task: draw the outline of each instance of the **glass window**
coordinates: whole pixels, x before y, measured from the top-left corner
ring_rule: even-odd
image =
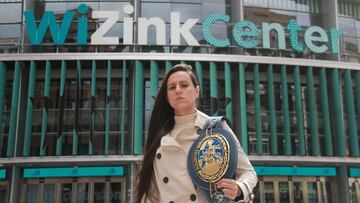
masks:
[[[290,202],[289,190],[289,186],[288,182],[279,182],[279,186],[280,198],[280,202],[283,203]]]
[[[264,188],[265,202],[269,203],[273,203],[275,202],[274,195],[274,189],[273,182],[264,182]]]
[[[180,22],[183,23],[187,20],[191,18],[199,19],[200,21],[201,17],[201,5],[195,4],[172,4],[171,7],[171,11],[174,12],[179,12],[180,14]],[[199,21],[198,22],[199,24]]]
[[[114,182],[110,183],[109,200],[110,203],[121,203],[122,198],[121,195],[122,188],[122,184],[117,182]],[[123,191],[125,189],[124,187]]]
[[[17,44],[19,40],[20,34],[20,24],[2,24],[4,25],[0,25],[0,45],[7,44],[7,45],[12,44]]]
[[[27,187],[27,191],[26,202],[29,203],[37,203],[38,195],[38,184],[28,184]]]
[[[103,203],[105,200],[105,183],[94,183],[94,187],[93,200],[94,203]]]
[[[0,4],[0,23],[10,23],[19,22],[21,21],[22,9],[21,11],[22,4],[20,3],[2,3],[4,4]],[[2,30],[1,28],[0,30]]]
[[[77,203],[87,203],[88,201],[88,183],[78,183],[77,185],[76,202]]]
[[[44,184],[43,197],[43,202],[50,203],[55,201],[55,184]]]
[[[64,203],[71,203],[72,195],[72,183],[64,183],[66,184],[61,184],[61,202]]]
[[[170,20],[170,15],[171,5],[168,3],[142,3],[141,6],[141,17],[147,17],[145,18],[154,17],[154,14],[156,14],[156,18],[157,17],[165,21],[165,22],[169,22]]]

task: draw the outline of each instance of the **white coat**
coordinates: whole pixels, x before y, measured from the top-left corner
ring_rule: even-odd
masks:
[[[157,203],[161,202],[168,203],[206,203],[207,201],[204,195],[200,189],[195,187],[188,173],[187,166],[187,156],[189,149],[188,147],[182,147],[172,135],[171,137],[171,132],[162,137],[160,146],[157,150],[155,159],[154,160],[155,183],[151,186],[151,192],[152,198],[143,197],[142,202],[151,203]],[[228,131],[235,137],[238,153],[238,157],[235,175],[235,180],[242,192],[245,201],[249,200],[250,195],[257,182],[257,177],[254,169],[253,168],[234,133],[224,120],[223,125],[224,129]],[[203,127],[208,118],[207,114],[197,111],[194,125],[191,126],[185,129],[186,133],[190,133],[192,134],[190,138],[193,143],[198,136],[196,131]]]

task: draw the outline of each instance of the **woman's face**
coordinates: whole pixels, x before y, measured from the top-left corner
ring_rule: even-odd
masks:
[[[167,83],[167,95],[168,101],[170,105],[174,110],[175,115],[185,115],[190,114],[195,112],[196,106],[196,99],[199,95],[199,86],[195,87],[192,81],[190,76],[187,72],[183,71],[177,71],[169,76]]]

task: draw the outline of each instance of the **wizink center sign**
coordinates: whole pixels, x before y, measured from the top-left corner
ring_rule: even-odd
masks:
[[[282,50],[286,50],[286,31],[290,39],[290,46],[295,52],[304,52],[305,46],[311,51],[317,53],[323,53],[327,51],[335,54],[339,53],[339,40],[343,33],[340,29],[332,28],[327,31],[320,27],[316,26],[311,26],[304,30],[297,24],[295,19],[290,19],[286,28],[278,23],[271,23],[263,22],[260,29],[252,22],[247,20],[243,20],[236,23],[232,26],[232,37],[237,46],[244,48],[257,48],[260,36],[262,38],[262,48],[270,48],[270,33],[273,32],[277,34],[277,49]],[[59,45],[65,44],[64,43],[75,15],[75,11],[67,11],[64,16],[58,27],[54,13],[46,10],[38,26],[31,11],[25,11],[25,21],[31,44],[36,45],[41,44],[47,30],[49,28],[54,44]],[[119,21],[120,11],[92,11],[91,15],[93,19],[101,19],[105,22],[92,33],[90,45],[115,45],[120,43],[119,37],[105,37],[105,34]],[[170,12],[170,45],[180,45],[181,35],[189,46],[198,46],[200,45],[191,32],[192,28],[200,19],[187,19],[182,25],[180,22],[180,12]],[[152,17],[148,18],[140,17],[137,22],[137,45],[148,45],[148,27],[153,25],[156,29],[156,45],[166,45],[166,28],[164,20],[158,17]],[[228,47],[232,45],[229,38],[222,39],[216,38],[213,34],[211,28],[215,22],[230,23],[230,17],[224,13],[215,13],[206,17],[202,24],[202,34],[207,43],[215,47]],[[88,45],[88,19],[86,16],[89,10],[87,5],[83,4],[78,6],[79,16],[77,20],[77,44],[82,45]],[[122,44],[127,45],[134,45],[134,19],[131,17],[123,17],[123,23]],[[134,13],[134,7],[131,5],[124,5],[123,12],[129,16]],[[304,35],[304,41],[300,41],[299,34]]]

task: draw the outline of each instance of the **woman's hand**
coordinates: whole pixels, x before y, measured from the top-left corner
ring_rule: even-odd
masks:
[[[223,191],[223,192],[225,196],[226,197],[233,200],[239,196],[241,195],[241,190],[235,181],[236,180],[230,179],[225,178],[220,180],[216,183],[216,185],[217,189]]]

